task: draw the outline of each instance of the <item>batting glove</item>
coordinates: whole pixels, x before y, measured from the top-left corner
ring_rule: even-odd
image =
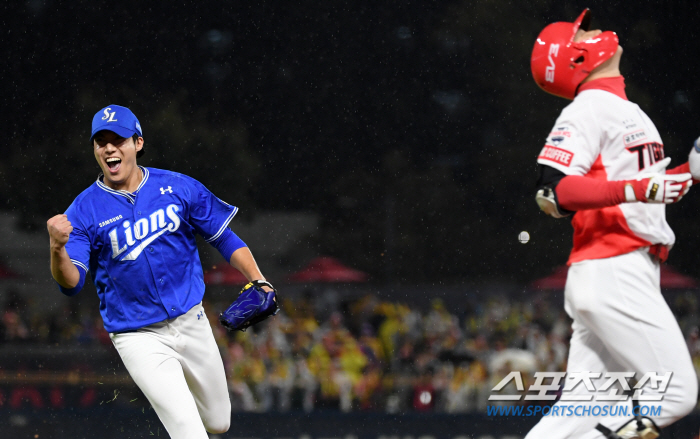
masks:
[[[625,187],[625,197],[627,202],[634,202],[657,203],[669,204],[677,202],[687,193],[692,185],[692,177],[690,173],[673,174],[669,175],[659,173],[651,176],[643,177],[637,180],[628,181]]]

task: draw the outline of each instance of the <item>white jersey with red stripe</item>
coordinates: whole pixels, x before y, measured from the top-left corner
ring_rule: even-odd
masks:
[[[636,179],[650,165],[664,158],[663,142],[651,119],[635,104],[627,100],[623,91],[616,93],[600,89],[587,89],[580,92],[574,100],[561,113],[538,158],[538,163],[552,167],[567,175],[583,176],[611,181]],[[665,204],[626,203],[615,206],[576,212],[572,220],[574,231],[574,244],[568,264],[590,259],[599,259],[625,254],[639,248],[656,244],[672,246],[676,237],[665,219]]]

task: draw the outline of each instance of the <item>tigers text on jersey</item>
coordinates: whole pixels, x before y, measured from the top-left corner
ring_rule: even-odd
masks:
[[[574,101],[563,110],[538,157],[538,163],[552,167],[568,175],[575,175],[611,181],[635,179],[649,166],[664,158],[663,144],[656,128],[647,115],[635,104],[628,101],[623,92],[617,93],[596,89],[586,89],[578,94]],[[672,245],[676,239],[665,218],[665,204],[626,203],[616,206],[575,212],[572,222],[574,229],[574,244],[568,264],[584,260],[606,258],[627,253],[636,249],[654,244]]]
[[[65,247],[73,263],[80,269],[90,271],[100,299],[100,310],[106,330],[110,332],[124,332],[183,315],[202,300],[204,292],[203,273],[194,235],[199,234],[211,243],[221,236],[238,209],[220,200],[199,182],[182,174],[158,169],[140,167],[144,178],[134,193],[114,190],[104,184],[99,176],[96,182],[78,196],[67,210],[66,215],[74,228]]]

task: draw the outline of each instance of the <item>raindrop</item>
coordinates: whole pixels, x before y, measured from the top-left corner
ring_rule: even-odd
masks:
[[[409,27],[405,26],[401,26],[397,28],[397,32],[396,33],[398,38],[402,40],[412,39],[412,33]]]

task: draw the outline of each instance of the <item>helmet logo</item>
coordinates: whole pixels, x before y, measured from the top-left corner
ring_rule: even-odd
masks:
[[[546,67],[545,76],[545,80],[552,83],[554,82],[555,68],[555,63],[553,57],[558,57],[559,44],[551,44],[550,46],[548,58],[549,62],[549,66]]]

